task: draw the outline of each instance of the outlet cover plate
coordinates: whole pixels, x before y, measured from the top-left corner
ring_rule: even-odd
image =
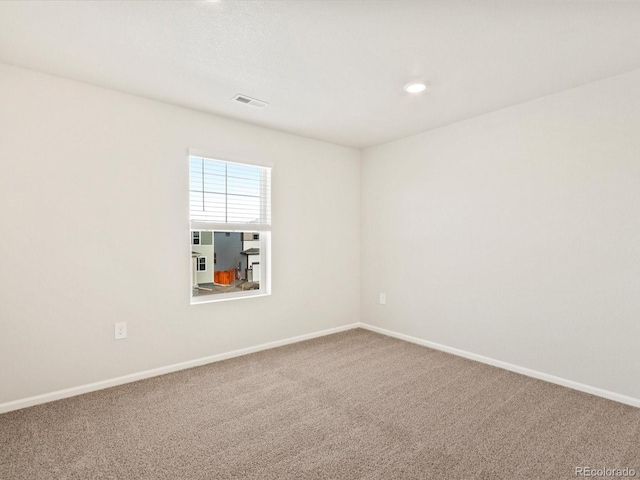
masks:
[[[115,330],[114,334],[116,340],[120,339],[124,339],[127,338],[127,326],[126,322],[117,322],[119,323],[115,323]]]

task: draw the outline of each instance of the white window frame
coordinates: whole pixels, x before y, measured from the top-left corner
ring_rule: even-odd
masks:
[[[196,270],[198,272],[206,272],[207,270],[207,257],[205,256],[200,256],[202,257],[197,257]],[[201,261],[204,261],[204,268],[201,268]]]
[[[271,224],[244,224],[214,223],[190,220],[190,231],[208,231],[212,232],[214,252],[215,250],[215,233],[221,232],[228,233],[237,233],[248,232],[259,235],[260,261],[261,266],[260,270],[259,289],[243,291],[194,296],[192,287],[190,285],[190,296],[192,305],[248,298],[262,297],[271,295],[271,271],[272,267],[271,258]],[[195,157],[262,168],[267,168],[271,169],[271,165],[263,161],[259,162],[251,161],[234,161],[230,156],[190,149],[187,161],[189,170],[191,157]],[[262,201],[261,206],[266,209],[266,205],[272,203],[269,196],[268,202]],[[193,232],[190,236],[193,240]],[[200,233],[200,240],[203,234]],[[190,245],[190,255],[192,245]]]

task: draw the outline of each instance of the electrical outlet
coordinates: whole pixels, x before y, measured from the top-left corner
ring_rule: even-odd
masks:
[[[380,304],[386,305],[386,294],[384,293],[380,293],[379,300]]]
[[[119,323],[115,323],[115,338],[116,340],[120,339],[124,339],[127,338],[127,326],[126,322],[117,322]]]

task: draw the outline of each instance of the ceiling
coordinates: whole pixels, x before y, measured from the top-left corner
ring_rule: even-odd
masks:
[[[502,0],[498,1],[414,0],[328,0],[250,1],[221,0],[185,2],[86,1],[82,2],[0,2],[0,62],[16,65],[337,144],[365,148],[438,127],[614,75],[640,68],[640,3],[616,1],[578,1]],[[412,79],[428,80],[430,91],[412,96],[401,88]],[[253,108],[231,100],[238,92],[270,103],[265,109]]]

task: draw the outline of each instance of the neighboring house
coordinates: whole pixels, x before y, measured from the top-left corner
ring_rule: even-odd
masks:
[[[192,268],[193,286],[212,283],[214,279],[214,272],[219,272],[239,269],[236,280],[258,282],[260,274],[260,243],[259,234],[254,232],[225,232],[191,231],[191,240]]]

